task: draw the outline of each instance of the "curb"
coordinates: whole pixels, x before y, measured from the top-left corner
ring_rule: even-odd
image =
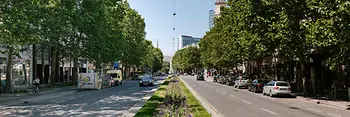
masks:
[[[153,95],[165,81],[167,79],[164,79],[164,80],[160,82],[159,87],[153,89],[143,97],[142,97],[141,101],[140,101],[135,104],[129,109],[128,108],[127,113],[123,114],[122,117],[132,117],[136,115],[136,114],[144,105]],[[155,89],[157,90],[154,90]]]
[[[224,117],[211,105],[202,97],[185,82],[183,81],[181,77],[178,78],[185,84],[185,85],[196,98],[208,112],[209,113],[210,113],[212,117]]]

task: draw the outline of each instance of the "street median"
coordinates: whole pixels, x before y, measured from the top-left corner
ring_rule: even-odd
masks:
[[[135,116],[136,117],[161,117],[168,116],[172,117],[173,116],[202,117],[209,117],[211,116],[203,107],[200,103],[193,95],[183,82],[177,77],[172,77],[174,78],[168,79],[166,80],[140,110]]]

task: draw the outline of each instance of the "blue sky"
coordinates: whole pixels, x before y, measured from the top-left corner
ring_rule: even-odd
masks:
[[[156,47],[157,39],[159,39],[159,46],[162,51],[164,55],[168,55],[168,56],[173,54],[173,18],[174,4],[174,0],[128,0],[130,6],[141,14],[144,19],[145,17],[146,27],[146,33],[147,31],[146,39],[151,40]],[[182,34],[188,35],[201,38],[204,36],[205,32],[209,30],[208,26],[209,16],[209,10],[214,9],[215,5],[214,4],[215,0],[176,0],[175,4],[176,16],[175,21],[175,25],[176,29],[174,34],[175,40],[175,50],[177,47],[177,42],[178,42],[177,38]]]

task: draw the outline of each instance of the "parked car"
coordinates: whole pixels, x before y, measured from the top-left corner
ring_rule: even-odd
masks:
[[[106,74],[111,77],[114,81],[113,83],[113,87],[115,85],[122,85],[123,83],[122,71],[120,70],[108,70]]]
[[[262,92],[263,90],[264,85],[265,85],[270,81],[264,80],[260,80],[256,79],[248,83],[248,90],[256,93],[257,92]]]
[[[240,77],[236,77],[238,78],[236,79],[234,87],[237,88],[247,88],[247,82],[250,77],[248,76],[238,76]]]
[[[213,76],[213,82],[218,82],[218,80],[220,76],[216,75],[218,76]]]
[[[196,73],[192,73],[191,76],[194,76],[195,74]]]
[[[272,96],[283,95],[292,96],[291,92],[291,88],[289,84],[290,83],[288,83],[284,81],[272,81],[268,83],[263,87],[263,95],[268,95],[272,97]]]
[[[224,76],[219,76],[218,81],[218,83],[223,84],[224,82]]]
[[[226,79],[225,84],[229,86],[233,86],[235,83],[235,77],[233,76],[228,76]]]
[[[196,79],[197,79],[198,82],[200,80],[205,81],[204,76],[203,74],[198,74]]]
[[[149,75],[145,75],[145,77],[144,75],[139,83],[139,86],[154,86],[154,81],[153,77]]]

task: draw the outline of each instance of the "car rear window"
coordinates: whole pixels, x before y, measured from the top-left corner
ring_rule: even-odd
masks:
[[[278,82],[277,81],[276,86],[289,86],[288,83],[284,83]]]

